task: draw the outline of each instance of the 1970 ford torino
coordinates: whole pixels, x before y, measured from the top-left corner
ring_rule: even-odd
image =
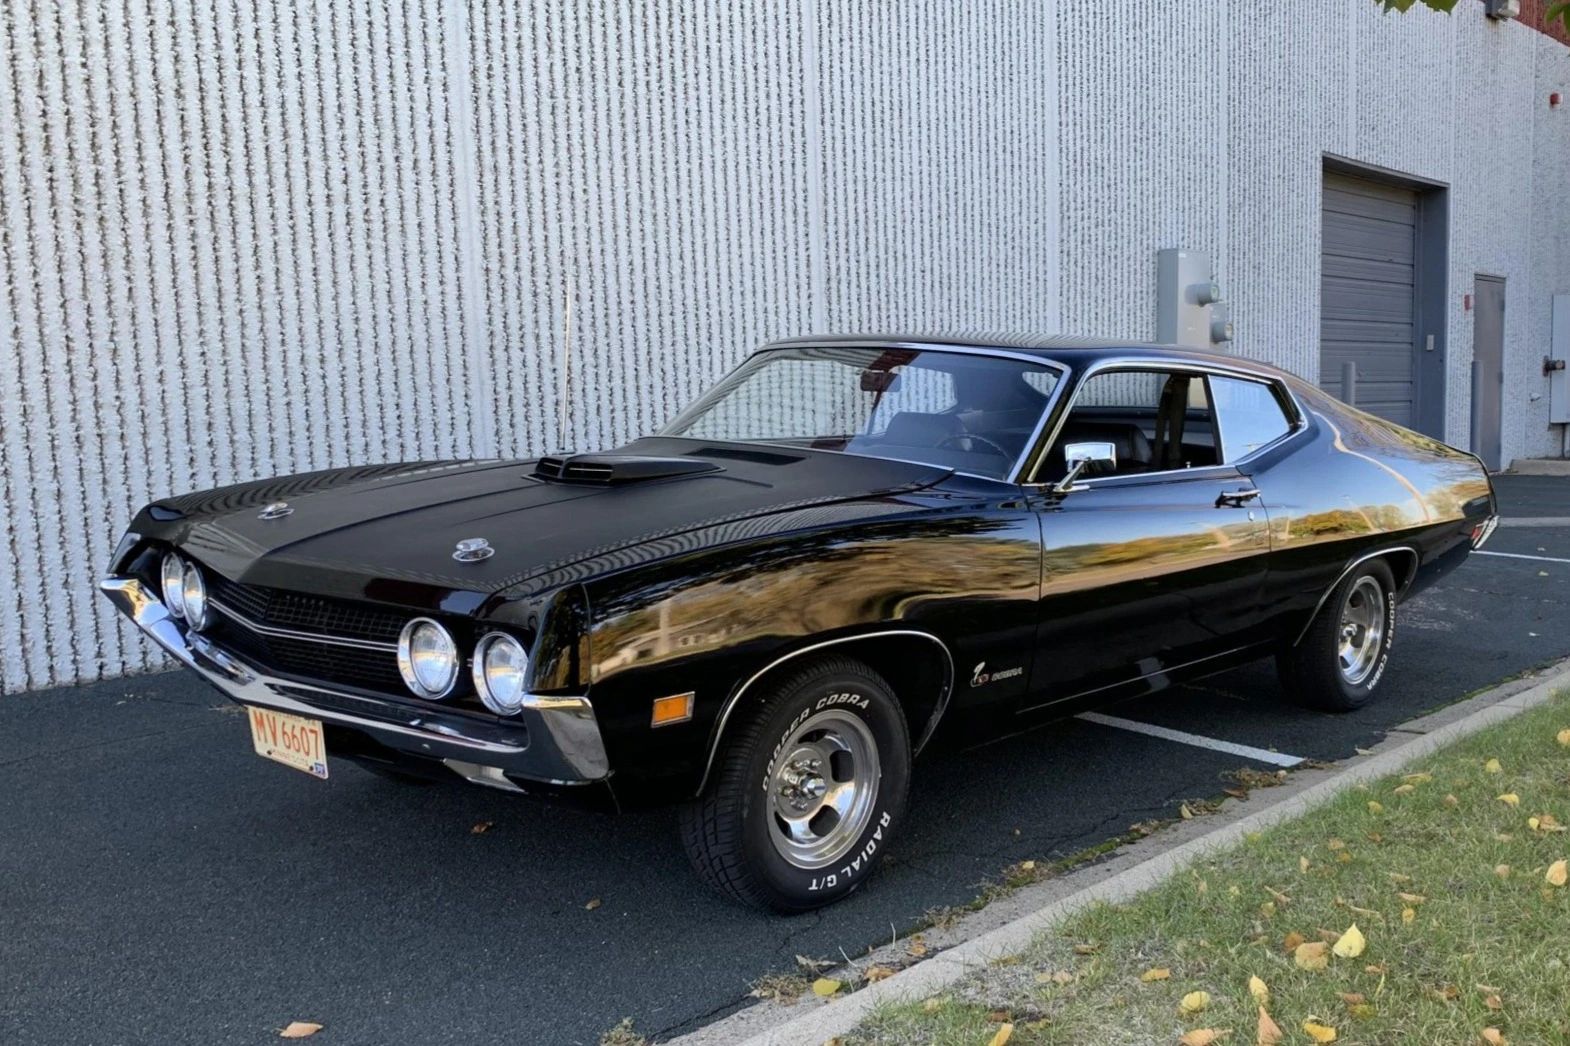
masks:
[[[913,758],[939,729],[963,722],[999,731],[1271,655],[1291,696],[1324,711],[1357,708],[1377,693],[1391,654],[1401,599],[1442,577],[1488,537],[1497,519],[1492,485],[1477,458],[1347,406],[1291,375],[1244,359],[1124,343],[1058,339],[858,336],[792,339],[760,349],[660,433],[608,452],[346,468],[250,483],[152,502],[133,519],[101,586],[116,605],[176,658],[245,707],[255,750],[322,778],[342,758],[399,780],[460,779],[509,791],[625,805],[680,801],[683,838],[701,878],[743,902],[796,911],[834,902],[862,884],[903,827]]]

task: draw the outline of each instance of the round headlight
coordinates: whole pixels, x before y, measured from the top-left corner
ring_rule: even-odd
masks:
[[[186,563],[182,574],[181,595],[185,619],[192,630],[201,630],[208,622],[208,603],[205,584],[199,569],[194,564]]]
[[[500,715],[516,715],[522,708],[529,664],[528,656],[522,644],[512,636],[497,631],[483,637],[477,645],[473,665],[473,673],[476,689],[486,707]]]
[[[161,566],[161,590],[165,606],[172,615],[182,620],[185,616],[185,608],[183,598],[185,563],[177,554],[170,552],[164,556]]]
[[[460,661],[456,644],[451,635],[442,625],[428,618],[416,618],[406,625],[400,635],[397,655],[400,672],[408,688],[419,697],[435,700],[445,697],[451,692],[458,676]]]

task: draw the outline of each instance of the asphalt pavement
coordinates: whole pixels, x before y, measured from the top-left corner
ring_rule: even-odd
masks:
[[[1393,661],[1376,704],[1343,717],[1311,713],[1287,704],[1265,662],[1105,710],[1107,715],[1197,736],[1185,742],[1077,719],[963,752],[946,751],[918,762],[909,822],[878,875],[847,901],[827,911],[791,918],[752,913],[706,892],[690,874],[668,810],[612,817],[522,801],[475,788],[409,788],[336,762],[326,783],[253,756],[243,717],[220,696],[181,673],[160,674],[0,698],[0,1042],[10,1043],[269,1043],[291,1019],[325,1024],[313,1044],[590,1043],[625,1016],[650,1037],[673,1036],[735,1009],[759,975],[795,968],[794,956],[850,957],[917,924],[931,907],[964,903],[1011,862],[1076,854],[1148,818],[1171,817],[1182,800],[1217,794],[1224,774],[1241,766],[1273,767],[1202,743],[1211,740],[1324,761],[1344,758],[1400,723],[1515,674],[1570,655],[1570,525],[1507,526],[1441,586],[1403,605]],[[1570,520],[1570,478],[1501,477],[1505,519]]]

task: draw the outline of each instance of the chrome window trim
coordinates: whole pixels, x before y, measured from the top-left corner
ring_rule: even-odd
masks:
[[[398,644],[339,637],[321,633],[304,632],[265,625],[251,619],[238,611],[215,599],[209,598],[209,605],[245,628],[262,635],[384,652],[398,653]]]
[[[1307,416],[1288,383],[1278,377],[1260,374],[1245,367],[1231,367],[1223,363],[1202,363],[1185,360],[1173,360],[1155,356],[1121,356],[1098,361],[1087,368],[1077,381],[1073,396],[1060,413],[1049,438],[1041,447],[1039,457],[1023,482],[1029,485],[1038,483],[1035,477],[1061,433],[1088,379],[1100,373],[1136,370],[1156,370],[1205,375],[1213,373],[1269,385],[1282,394],[1295,416],[1288,432],[1234,462],[1180,469],[1135,474],[1084,478],[1078,482],[1091,485],[1111,480],[1142,480],[1195,474],[1221,469],[1237,470],[1243,465],[1297,437],[1308,429]]]
[[[1421,555],[1415,547],[1410,545],[1394,545],[1364,554],[1352,560],[1338,575],[1321,595],[1297,636],[1291,642],[1294,647],[1301,643],[1307,632],[1331,595],[1347,576],[1358,566],[1372,559],[1382,557],[1397,552],[1403,552],[1410,555],[1413,561],[1413,572],[1406,585],[1399,586],[1397,594],[1398,599],[1415,578],[1421,565]]]
[[[911,636],[925,639],[937,645],[943,654],[948,668],[947,678],[934,710],[917,741],[912,746],[912,755],[919,753],[930,738],[948,705],[954,689],[955,673],[953,656],[947,645],[937,636],[929,632],[912,629],[885,629],[813,643],[777,658],[755,672],[729,697],[716,722],[710,742],[702,776],[695,795],[701,795],[707,785],[729,718],[749,688],[761,678],[780,665],[795,658],[829,647],[853,642],[900,636]]]
[[[1071,372],[1067,365],[1048,356],[1000,348],[925,342],[917,340],[865,339],[826,339],[821,343],[809,340],[787,343],[769,343],[749,353],[746,360],[765,353],[796,350],[813,347],[894,350],[905,349],[918,351],[1008,359],[1027,363],[1056,372],[1058,379],[1022,452],[1003,476],[990,476],[932,463],[842,451],[829,451],[758,440],[702,440],[677,434],[654,433],[655,437],[689,439],[701,442],[721,442],[788,447],[820,453],[843,454],[864,459],[902,461],[947,470],[951,473],[996,482],[1020,485],[1027,461],[1061,398]],[[665,427],[674,424],[688,413],[689,407],[680,412]]]

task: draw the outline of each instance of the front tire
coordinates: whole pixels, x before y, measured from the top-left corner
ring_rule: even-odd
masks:
[[[844,656],[821,659],[777,680],[735,725],[716,759],[712,781],[704,795],[681,809],[682,838],[698,876],[721,893],[747,904],[787,912],[807,911],[840,900],[866,881],[904,818],[911,762],[909,733],[902,707],[886,682],[868,666]]]
[[[1301,705],[1325,711],[1344,712],[1362,707],[1371,701],[1385,670],[1390,654],[1396,626],[1396,586],[1390,566],[1380,558],[1357,565],[1338,585],[1297,644],[1283,647],[1277,656],[1278,676],[1290,696]]]

